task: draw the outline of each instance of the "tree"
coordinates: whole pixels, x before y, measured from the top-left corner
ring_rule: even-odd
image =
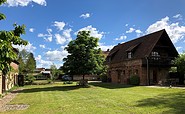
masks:
[[[180,74],[180,84],[184,84],[184,80],[185,68],[185,52],[181,54],[174,60],[175,65],[177,66],[177,70]]]
[[[29,73],[33,73],[36,68],[36,61],[34,57],[33,53],[29,53],[28,58],[26,62],[26,63],[25,67],[27,72]]]
[[[20,50],[18,55],[19,69],[19,74],[23,74],[22,75],[27,73],[26,70],[26,62],[28,58],[29,54],[24,48],[21,52]]]
[[[69,54],[67,57],[68,58],[64,58],[64,62],[63,69],[66,74],[75,75],[82,75],[83,77],[83,81],[85,75],[98,74],[98,75],[101,74],[104,69],[104,65],[103,64],[105,60],[105,59],[103,56],[101,49],[98,49],[98,38],[91,37],[90,35],[90,31],[81,31],[79,32],[78,32],[76,40],[72,40],[65,49],[67,50]]]
[[[56,66],[54,64],[50,66],[51,72],[51,80],[53,81],[57,79],[60,73],[60,69],[59,71]]]
[[[22,74],[33,73],[33,72],[36,68],[36,61],[34,57],[33,53],[31,53],[27,52],[24,48],[23,50],[19,52],[18,56],[19,68],[19,73]]]
[[[176,66],[177,64],[178,72],[179,72],[183,74],[185,74],[185,53],[181,54],[176,58],[174,62],[175,64]]]
[[[11,69],[10,63],[15,60],[17,59],[17,55],[12,45],[14,44],[15,45],[27,45],[27,41],[26,41],[22,39],[21,39],[20,35],[25,34],[25,25],[20,26],[16,24],[12,25],[14,26],[14,30],[6,31],[4,30],[0,31],[0,59],[1,57],[0,62],[0,69],[5,76]],[[0,20],[6,19],[6,16],[4,14],[0,13]],[[7,1],[5,0],[0,0],[0,5],[1,5]]]

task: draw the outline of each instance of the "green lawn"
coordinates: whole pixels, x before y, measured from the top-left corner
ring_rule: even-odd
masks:
[[[115,84],[101,83],[90,83],[90,86],[85,88],[79,87],[74,84],[64,85],[61,83],[55,83],[57,84],[43,85],[39,85],[25,86],[23,91],[19,93],[16,97],[10,104],[28,104],[31,106],[26,110],[2,112],[5,114],[59,114],[63,113],[70,114],[114,114],[118,113],[123,114],[158,114],[162,113],[167,114],[185,114],[185,90],[181,89],[157,88],[152,88],[141,86],[135,87]]]

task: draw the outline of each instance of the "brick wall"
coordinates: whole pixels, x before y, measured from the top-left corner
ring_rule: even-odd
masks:
[[[140,59],[136,60],[124,61],[119,63],[113,64],[109,64],[109,68],[108,71],[110,72],[111,78],[113,83],[117,83],[119,82],[125,84],[129,84],[129,81],[128,80],[131,75],[136,74],[141,77],[142,75],[142,61],[143,60]],[[118,80],[118,77],[120,77],[120,80]],[[142,83],[144,83],[143,81]]]
[[[99,77],[96,75],[85,75],[84,78],[90,81],[91,80],[98,80]],[[74,75],[73,78],[73,80],[82,80],[83,78],[83,76],[78,75]]]
[[[149,78],[147,76],[147,68],[142,66],[142,61],[141,59],[137,59],[137,60],[124,61],[119,63],[113,64],[109,64],[109,66],[108,71],[110,76],[112,80],[112,83],[116,83],[129,84],[129,79],[131,75],[136,74],[140,77],[140,85],[148,85],[148,79],[150,78],[150,84],[158,84],[158,82],[166,79],[168,75],[169,69],[169,68],[152,67],[149,66],[149,70],[148,72]],[[153,74],[155,70],[156,72],[156,77],[157,77],[155,82],[153,82]],[[120,81],[119,79],[120,76]],[[120,72],[122,73],[119,73]]]
[[[10,65],[13,67],[13,70],[6,75],[5,82],[6,83],[5,86],[5,90],[9,90],[10,89],[18,83],[18,64],[12,62]],[[0,70],[0,94],[2,94],[2,73]]]

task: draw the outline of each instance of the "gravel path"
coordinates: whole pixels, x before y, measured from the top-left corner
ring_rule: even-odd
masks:
[[[14,98],[15,98],[19,91],[21,91],[21,89],[13,91],[10,93],[9,93],[2,98],[0,100],[0,112],[11,110],[23,110],[28,108],[29,106],[30,105],[20,104],[22,105],[18,104],[12,105],[7,104]]]

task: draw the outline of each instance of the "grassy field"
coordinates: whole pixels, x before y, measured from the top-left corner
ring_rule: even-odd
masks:
[[[185,114],[185,90],[181,89],[165,88],[153,88],[141,86],[135,87],[115,84],[103,83],[90,83],[90,87],[80,87],[73,84],[65,85],[61,83],[57,83],[55,84],[44,85],[40,85],[24,86],[25,89],[19,93],[16,97],[10,104],[29,104],[30,106],[28,109],[19,111],[14,111],[2,112],[5,114],[64,114],[118,114],[116,113],[125,114],[158,114],[162,113],[167,114]]]

